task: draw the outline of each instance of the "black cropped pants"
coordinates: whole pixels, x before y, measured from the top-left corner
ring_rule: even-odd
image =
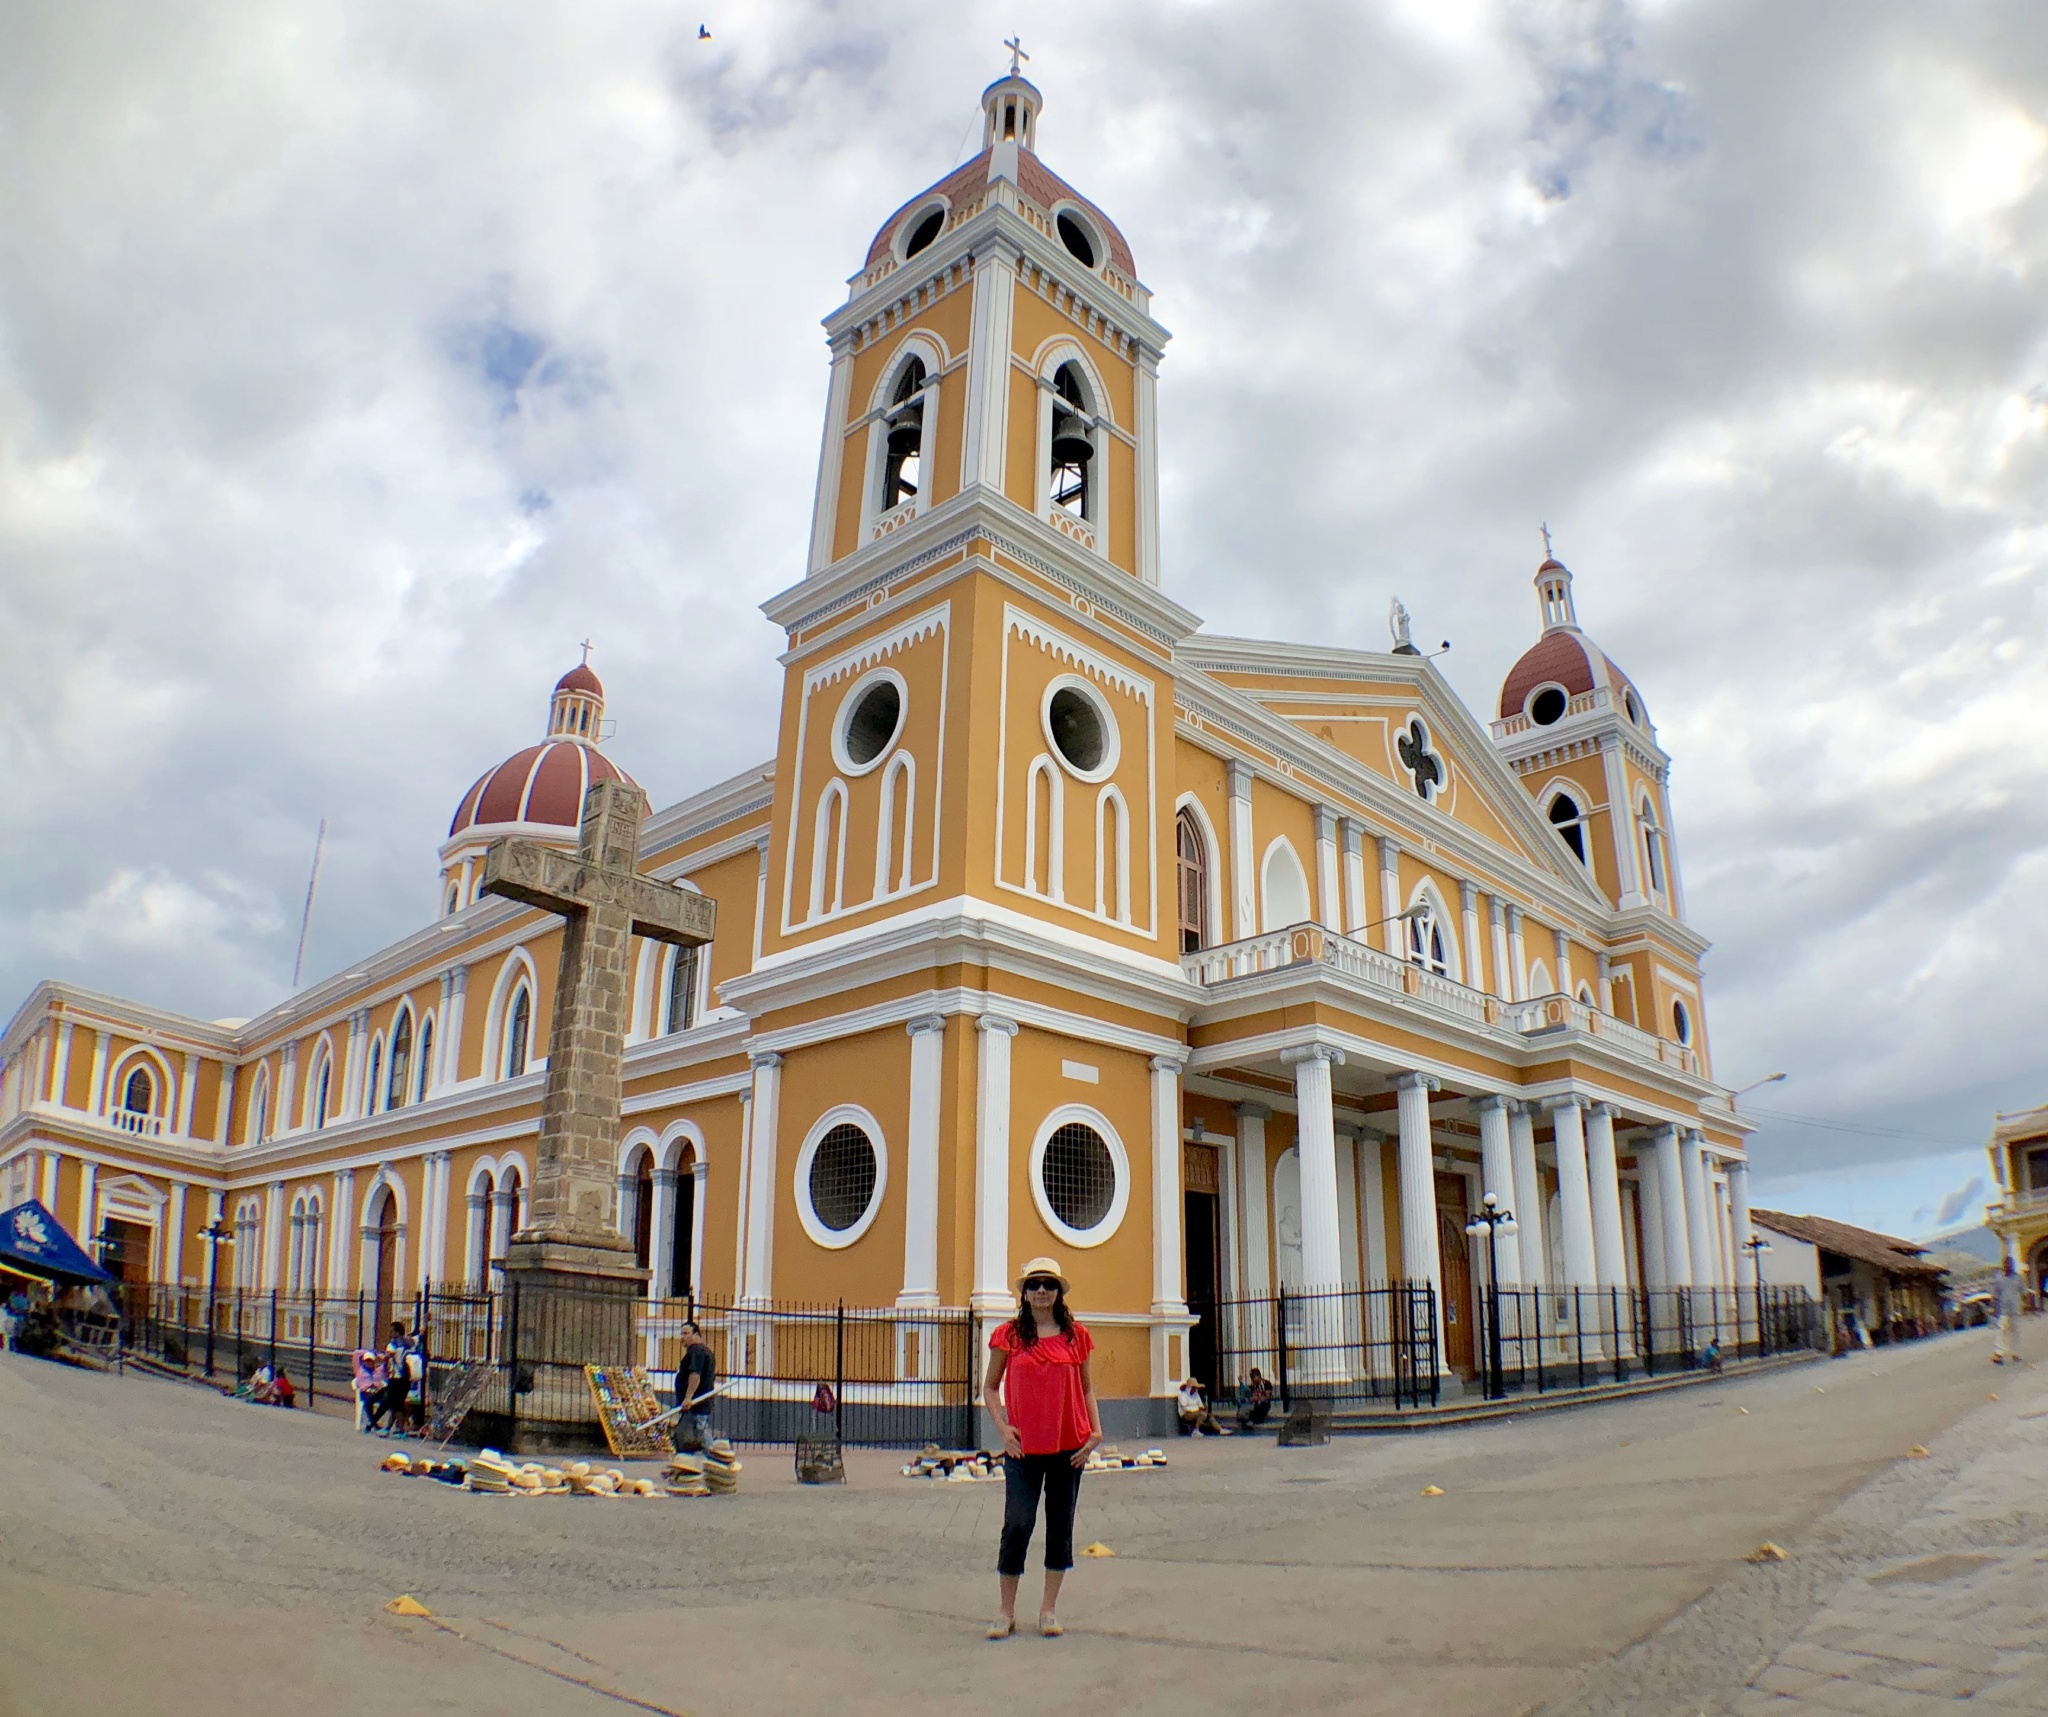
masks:
[[[1073,1463],[1073,1450],[1059,1453],[1006,1458],[1005,1462],[1006,1504],[998,1558],[998,1573],[1009,1576],[1022,1576],[1043,1492],[1046,1526],[1044,1566],[1048,1572],[1065,1572],[1073,1568],[1073,1523],[1082,1473]]]

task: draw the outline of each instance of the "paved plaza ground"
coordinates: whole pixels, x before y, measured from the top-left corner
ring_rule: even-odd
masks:
[[[1078,1534],[1118,1553],[1079,1565],[1062,1606],[1066,1638],[984,1642],[1002,1486],[909,1482],[888,1453],[854,1451],[845,1489],[796,1487],[785,1450],[748,1450],[741,1496],[704,1502],[490,1498],[378,1473],[387,1446],[329,1417],[254,1408],[168,1381],[100,1376],[0,1354],[0,1717],[294,1713],[688,1714],[1272,1711],[1688,1717],[1690,1713],[2048,1711],[2048,1368],[1995,1368],[1982,1331],[1629,1401],[1427,1434],[1344,1438],[1323,1449],[1280,1450],[1267,1438],[1175,1444],[1171,1468],[1086,1481]],[[398,1619],[384,1604],[411,1592],[435,1619]],[[1766,1538],[1791,1552],[1784,1563],[1742,1559]]]

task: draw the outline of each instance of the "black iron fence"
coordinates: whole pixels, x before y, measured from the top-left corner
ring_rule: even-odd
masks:
[[[215,1380],[245,1380],[263,1365],[290,1378],[301,1404],[355,1406],[355,1354],[383,1347],[394,1321],[421,1342],[430,1406],[463,1373],[486,1372],[462,1433],[464,1441],[516,1446],[573,1445],[598,1436],[583,1367],[640,1365],[665,1389],[686,1348],[685,1325],[694,1319],[712,1350],[720,1388],[710,1407],[715,1430],[743,1441],[790,1442],[800,1435],[835,1434],[848,1444],[973,1446],[978,1402],[975,1332],[967,1312],[777,1302],[747,1305],[707,1298],[671,1299],[513,1286],[498,1288],[430,1287],[409,1297],[340,1296],[158,1285],[129,1287],[121,1297],[127,1351]]]
[[[1826,1347],[1825,1321],[1819,1303],[1800,1288],[1768,1286],[1761,1289],[1693,1288],[1638,1290],[1614,1288],[1500,1288],[1479,1294],[1476,1363],[1477,1378],[1489,1397],[1585,1388],[1689,1370],[1714,1369],[1729,1361]]]
[[[1435,1404],[1440,1392],[1438,1297],[1429,1283],[1396,1282],[1335,1290],[1285,1290],[1271,1297],[1191,1303],[1197,1322],[1191,1349],[1213,1357],[1214,1376],[1197,1378],[1209,1391],[1217,1412],[1256,1422],[1261,1382],[1283,1411],[1302,1398],[1343,1406],[1414,1407]]]

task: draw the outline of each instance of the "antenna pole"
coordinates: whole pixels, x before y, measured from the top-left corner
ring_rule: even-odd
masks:
[[[319,826],[306,896],[292,982],[293,993],[299,988],[305,952],[327,825],[323,817]]]

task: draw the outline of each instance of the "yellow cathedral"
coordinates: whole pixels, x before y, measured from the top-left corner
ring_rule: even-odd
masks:
[[[1156,374],[1166,340],[1123,234],[1039,159],[1040,92],[1014,74],[986,90],[981,151],[885,221],[826,327],[832,361],[807,567],[764,611],[787,637],[773,760],[654,811],[642,836],[642,869],[716,900],[717,938],[703,949],[640,946],[625,1059],[617,1212],[657,1297],[1008,1313],[1021,1260],[1059,1256],[1093,1332],[1109,1428],[1154,1425],[1183,1375],[1215,1379],[1214,1307],[1291,1287],[1410,1281],[1437,1289],[1446,1379],[1470,1374],[1484,1251],[1465,1226],[1488,1192],[1522,1218],[1498,1249],[1502,1283],[1731,1287],[1749,1228],[1745,1127],[1712,1071],[1696,931],[1688,925],[1663,753],[1643,695],[1578,626],[1570,571],[1550,557],[1536,571],[1537,636],[1481,719],[1396,626],[1389,651],[1213,637],[1163,589],[1158,537]],[[37,1196],[82,1239],[109,1233],[131,1280],[204,1284],[212,1224],[234,1233],[224,1283],[399,1304],[425,1284],[485,1284],[525,1219],[561,922],[479,890],[487,843],[507,834],[573,848],[584,789],[623,773],[603,750],[604,688],[584,665],[555,686],[544,732],[463,793],[440,856],[433,922],[250,1021],[209,1023],[48,980],[0,1037],[0,1206]]]

